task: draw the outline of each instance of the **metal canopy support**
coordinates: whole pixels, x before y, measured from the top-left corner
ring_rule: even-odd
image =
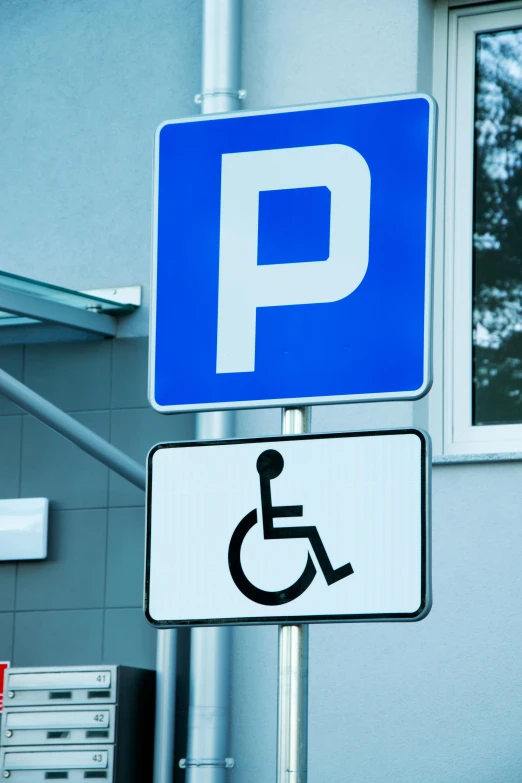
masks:
[[[144,467],[80,423],[75,419],[2,370],[0,370],[0,393],[75,444],[102,463],[144,491],[146,483],[146,473]]]
[[[54,323],[107,337],[115,337],[118,321],[112,316],[107,314],[80,308],[21,292],[5,289],[0,286],[0,310],[36,320]]]
[[[6,272],[0,270],[0,333],[9,327],[53,325],[75,330],[99,337],[114,337],[117,329],[117,317],[134,312],[141,305],[141,286],[131,286],[85,291],[79,291]]]

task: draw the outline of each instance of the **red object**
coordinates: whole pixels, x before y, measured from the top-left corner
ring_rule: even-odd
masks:
[[[10,664],[9,662],[0,662],[0,713],[3,708],[4,697],[5,677],[5,671],[9,668]]]

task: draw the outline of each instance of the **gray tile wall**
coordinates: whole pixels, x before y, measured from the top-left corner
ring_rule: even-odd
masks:
[[[0,498],[46,496],[50,501],[49,551],[46,561],[0,563],[0,660],[10,660],[15,666],[66,665],[108,663],[155,667],[156,632],[145,621],[142,610],[144,543],[144,494],[57,434],[0,396]],[[158,441],[192,439],[194,431],[193,415],[162,416],[151,409],[147,400],[147,342],[145,338],[76,343],[0,347],[0,366],[143,464],[149,448]]]

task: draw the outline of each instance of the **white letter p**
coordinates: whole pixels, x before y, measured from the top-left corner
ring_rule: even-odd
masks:
[[[368,267],[370,195],[370,172],[365,159],[353,148],[340,144],[324,145],[227,154],[222,155],[217,351],[216,373],[252,372],[255,368],[256,310],[261,307],[335,302],[346,297],[360,285]],[[327,186],[331,193],[330,234],[330,254],[328,260],[257,265],[258,238],[259,193],[263,191],[318,187]]]

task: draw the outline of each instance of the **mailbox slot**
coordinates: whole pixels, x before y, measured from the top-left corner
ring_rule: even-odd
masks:
[[[10,781],[14,783],[43,783],[47,780],[67,780],[73,783],[90,779],[113,781],[113,746],[96,745],[92,747],[80,746],[58,746],[51,749],[43,749],[37,745],[25,748],[2,749],[2,773],[8,772]]]
[[[63,670],[53,669],[16,669],[8,672],[5,688],[5,706],[35,706],[61,702],[69,704],[80,704],[95,700],[99,702],[116,703],[116,676],[115,667],[91,668],[70,669]]]
[[[29,745],[54,745],[109,742],[115,742],[115,706],[107,706],[97,709],[79,706],[68,709],[58,708],[6,708],[2,720],[2,743],[5,747]]]

